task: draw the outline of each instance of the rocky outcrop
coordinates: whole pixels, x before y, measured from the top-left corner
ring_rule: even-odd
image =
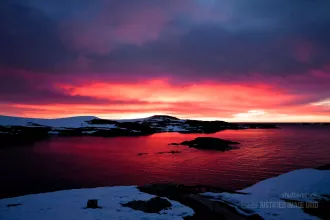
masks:
[[[327,165],[323,165],[316,168],[316,169],[321,170],[330,170],[330,164],[325,164]]]
[[[89,209],[98,209],[102,207],[98,206],[98,200],[96,199],[91,199],[87,201],[87,205],[86,208]]]
[[[186,132],[181,132],[184,133],[213,133],[228,129],[238,129],[238,126],[235,124],[230,123],[222,121],[207,121],[191,120],[187,120],[183,123],[189,126]]]
[[[195,148],[200,149],[208,149],[224,151],[228,150],[233,149],[232,145],[236,145],[240,143],[236,142],[221,139],[217,138],[209,137],[198,137],[193,140],[187,141],[182,142],[178,144],[179,143],[173,143],[169,145],[184,145]]]
[[[176,154],[181,153],[181,151],[177,151],[171,150],[173,151],[161,152],[157,152],[157,154]]]
[[[208,186],[202,186],[198,185],[194,186],[190,186],[179,184],[150,184],[138,187],[139,191],[154,195],[168,198],[179,202],[185,205],[190,207],[194,210],[195,214],[193,216],[185,217],[184,220],[194,220],[217,219],[215,220],[224,219],[240,219],[244,220],[249,219],[260,219],[260,216],[252,216],[248,217],[240,214],[234,209],[225,204],[222,204],[209,200],[198,195],[199,193],[204,192],[210,191],[215,192],[222,192],[226,191],[231,193],[232,191],[214,187]]]
[[[0,126],[0,138],[1,144],[0,146],[5,147],[15,145],[19,145],[17,146],[23,145],[32,144],[36,142],[47,138],[48,137],[48,133],[51,129],[48,127],[32,127],[16,126],[8,127]]]
[[[133,136],[150,135],[155,133],[168,132],[191,133],[213,133],[229,129],[265,128],[277,128],[276,125],[268,124],[245,124],[241,125],[222,121],[212,121],[184,120],[172,116],[162,115],[156,115],[148,118],[129,120],[114,120],[102,119],[90,116],[65,118],[59,119],[32,119],[4,116],[0,117],[0,131],[0,142],[5,143],[2,145],[9,145],[28,144],[52,136],[66,136],[64,137],[81,136],[113,137],[120,136]],[[223,142],[218,141],[217,145],[213,145],[214,140],[203,147],[199,141],[195,147],[188,143],[182,144],[202,149],[217,149],[220,147],[222,150],[229,149],[229,146],[225,146]]]
[[[129,207],[135,210],[137,210],[148,213],[158,213],[163,210],[165,210],[171,207],[173,205],[166,199],[164,199],[160,197],[154,197],[147,201],[132,201],[121,205],[125,207]]]

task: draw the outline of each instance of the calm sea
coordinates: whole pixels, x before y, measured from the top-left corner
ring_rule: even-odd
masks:
[[[0,150],[0,198],[65,189],[120,185],[131,185],[166,182],[173,182],[191,185],[202,184],[232,189],[241,189],[264,179],[272,177],[282,173],[301,168],[314,167],[325,164],[330,163],[330,127],[313,125],[308,126],[290,125],[282,125],[281,129],[229,130],[210,135],[169,133],[164,133],[140,137],[125,137],[109,138],[89,137],[53,138],[49,140],[42,141],[30,146],[8,148]],[[241,148],[225,152],[199,150],[182,146],[168,146],[169,143],[193,139],[199,136],[212,136],[239,142]],[[157,153],[171,150],[180,150],[180,154],[159,154]],[[139,157],[139,153],[149,153]]]

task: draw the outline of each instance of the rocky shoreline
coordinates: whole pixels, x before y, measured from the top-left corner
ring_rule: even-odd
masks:
[[[261,181],[243,190],[233,191],[215,187],[200,185],[190,186],[172,183],[156,184],[150,184],[139,186],[127,186],[105,187],[86,189],[68,190],[9,198],[0,200],[0,209],[3,219],[24,219],[25,215],[32,216],[36,219],[42,219],[50,215],[55,214],[65,219],[73,219],[68,217],[69,213],[80,219],[89,219],[88,215],[100,219],[137,219],[141,218],[150,219],[183,219],[187,220],[224,219],[235,219],[239,220],[256,219],[329,219],[330,197],[329,185],[330,181],[329,164],[312,169],[306,169],[296,170],[271,178]],[[274,203],[272,207],[264,207],[265,203]]]
[[[211,121],[185,120],[170,116],[164,115],[156,115],[148,118],[128,120],[114,120],[102,119],[94,117],[77,117],[58,119],[33,119],[13,117],[4,116],[0,116],[0,141],[2,146],[21,145],[30,144],[40,140],[55,136],[64,137],[77,137],[82,136],[105,137],[134,136],[140,136],[151,135],[156,133],[167,132],[192,133],[201,134],[210,134],[225,130],[254,129],[272,129],[279,128],[275,125],[269,124],[237,124],[220,121]]]

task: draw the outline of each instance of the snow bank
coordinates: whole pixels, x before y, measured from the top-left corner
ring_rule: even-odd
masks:
[[[94,119],[98,119],[97,117],[91,116],[86,116],[70,117],[66,118],[50,119],[27,118],[18,117],[4,116],[0,116],[0,126],[28,126],[32,127],[40,125],[42,126],[46,126],[54,128],[74,128],[87,127],[108,128],[115,128],[117,127],[113,124],[90,124],[86,122]]]
[[[47,119],[29,118],[6,116],[0,116],[0,126],[25,126],[30,127],[47,126],[52,128],[58,130],[66,128],[79,128],[88,127],[104,129],[111,129],[118,128],[115,124],[90,124],[86,122],[95,119],[100,119],[93,116],[83,116],[63,118],[53,119]],[[120,123],[125,122],[132,122],[141,123],[146,122],[150,123],[155,122],[154,126],[156,127],[158,126],[157,122],[162,122],[164,119],[161,117],[155,117],[151,116],[153,117],[134,119],[129,119],[113,120]],[[162,130],[164,131],[188,131],[181,126],[173,125],[169,125]],[[173,120],[172,121],[177,123],[178,122],[182,123],[186,120]],[[49,134],[55,135],[57,133],[50,132]],[[138,131],[131,131],[136,133],[140,131]],[[118,127],[119,129],[126,129]],[[88,134],[86,131],[84,134]]]
[[[49,131],[48,134],[51,135],[59,135],[61,133],[57,131]]]
[[[167,126],[162,130],[167,131],[179,132],[182,131],[188,131],[188,130],[180,126],[177,126],[169,125]]]
[[[209,192],[201,194],[201,195],[212,198],[214,200],[223,202],[235,207],[237,211],[245,215],[258,214],[266,219],[294,219],[319,219],[310,215],[309,215],[302,210],[302,202],[308,202],[306,205],[317,208],[317,200],[322,199],[330,199],[323,196],[326,195],[330,196],[330,170],[302,169],[286,173],[279,176],[262,181],[252,186],[233,194],[229,193],[213,193]],[[285,202],[285,200],[296,200],[295,205],[291,203]]]
[[[121,186],[117,187],[104,187],[89,189],[83,189],[59,191],[50,193],[30,195],[0,200],[0,220],[54,220],[97,220],[116,220],[123,219],[127,220],[144,219],[175,219],[183,219],[184,216],[190,216],[194,214],[193,210],[177,202],[169,200],[173,206],[170,209],[161,211],[159,214],[155,213],[146,213],[126,207],[122,207],[120,203],[126,203],[133,200],[148,200],[154,196],[141,192],[134,186]],[[98,199],[98,205],[102,207],[101,209],[85,209],[88,199]],[[7,204],[20,204],[22,205],[8,207]]]
[[[86,116],[70,117],[66,118],[50,119],[27,118],[18,117],[4,116],[0,116],[0,125],[5,126],[34,126],[39,125],[53,127],[70,127],[74,128],[76,127],[80,127],[84,124],[87,124],[86,121],[97,119],[97,117],[91,116]]]

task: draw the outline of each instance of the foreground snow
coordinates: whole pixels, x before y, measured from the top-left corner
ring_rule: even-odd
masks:
[[[303,206],[303,202],[307,202],[304,207],[309,206],[309,208],[317,208],[317,201],[321,199],[329,200],[330,190],[330,170],[302,169],[286,173],[279,176],[262,181],[252,186],[233,194],[229,193],[214,193],[208,192],[201,195],[212,198],[214,200],[226,203],[236,208],[237,211],[245,215],[258,214],[266,219],[318,219],[317,217],[309,215],[299,208]],[[294,204],[286,202],[284,200],[292,200],[296,201]]]
[[[126,203],[133,200],[148,200],[154,196],[141,192],[134,186],[121,186],[117,187],[104,187],[89,189],[66,190],[49,193],[30,195],[7,199],[0,200],[0,220],[77,220],[75,219],[83,220],[96,220],[108,220],[125,219],[129,220],[142,219],[182,219],[186,216],[190,216],[194,214],[193,210],[175,201],[169,200],[173,206],[170,209],[161,211],[159,214],[155,213],[145,213],[141,211],[134,210],[130,208],[121,206],[121,203]],[[85,209],[88,199],[98,199],[99,206],[101,206],[101,209]],[[8,207],[9,204],[20,204],[22,205]]]

